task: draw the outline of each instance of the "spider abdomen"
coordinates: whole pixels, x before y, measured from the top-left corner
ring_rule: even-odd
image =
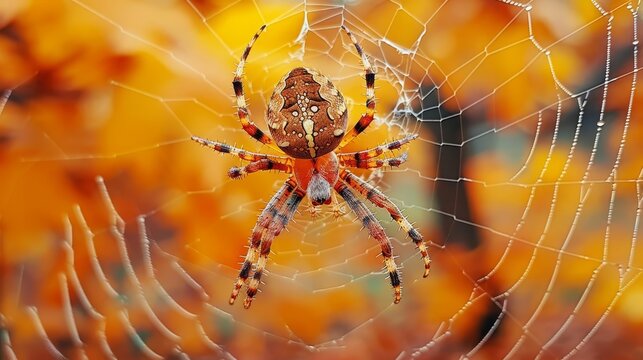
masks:
[[[303,159],[310,159],[322,156],[334,150],[340,143],[345,133],[347,125],[347,108],[343,97],[329,79],[314,69],[298,67],[292,70],[281,79],[275,88],[269,103],[267,117],[271,134],[280,148],[290,156]]]

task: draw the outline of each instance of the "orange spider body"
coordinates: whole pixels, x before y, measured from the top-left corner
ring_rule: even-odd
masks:
[[[309,184],[320,178],[324,180],[329,185],[329,189],[333,188],[339,178],[339,164],[337,155],[333,152],[329,153],[313,159],[295,159],[293,170],[298,186],[308,193]],[[332,198],[320,199],[319,200],[310,195],[313,205],[330,204]]]
[[[398,303],[401,298],[401,282],[393,256],[391,243],[379,222],[365,205],[356,197],[351,188],[377,206],[385,209],[415,243],[421,253],[425,268],[424,277],[428,275],[430,264],[427,248],[420,234],[385,195],[370,184],[351,173],[347,168],[376,168],[401,165],[406,159],[406,152],[399,157],[377,158],[385,152],[397,150],[418,136],[414,134],[371,149],[352,153],[340,153],[342,148],[367,128],[374,118],[375,106],[374,86],[375,72],[353,35],[343,27],[360,55],[365,70],[366,88],[366,111],[350,131],[346,132],[348,115],[345,100],[329,79],[314,69],[298,67],[290,71],[278,82],[268,104],[267,121],[272,137],[267,135],[250,120],[243,90],[242,76],[244,64],[252,46],[265,26],[265,24],[249,43],[238,66],[233,82],[241,126],[250,136],[267,145],[288,155],[282,156],[248,152],[226,144],[192,136],[193,140],[218,152],[233,154],[250,163],[242,167],[232,167],[227,174],[236,180],[248,174],[264,170],[274,170],[284,172],[292,175],[271,199],[259,217],[251,236],[248,252],[228,302],[233,304],[243,286],[247,283],[247,295],[243,306],[248,309],[257,292],[273,241],[287,225],[304,197],[308,196],[314,209],[320,205],[334,203],[336,216],[343,214],[331,191],[341,196],[372,236],[380,245],[384,262],[394,290],[394,302]]]

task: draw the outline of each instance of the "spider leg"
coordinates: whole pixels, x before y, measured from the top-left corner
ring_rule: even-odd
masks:
[[[297,188],[290,196],[276,214],[268,227],[263,233],[260,240],[260,252],[255,271],[249,284],[247,291],[247,296],[244,302],[244,308],[249,308],[257,292],[258,286],[260,282],[262,274],[265,268],[273,239],[278,236],[288,223],[293,216],[298,206],[305,195],[303,190]]]
[[[342,140],[338,148],[340,149],[352,141],[353,139],[367,128],[374,118],[376,100],[375,102],[375,91],[374,87],[375,75],[375,70],[364,53],[361,47],[354,36],[346,27],[342,25],[342,29],[346,32],[350,39],[353,43],[362,61],[365,70],[366,88],[366,105],[367,109],[365,114],[363,114],[359,120],[350,131],[346,135]]]
[[[236,156],[243,160],[252,161],[257,161],[263,159],[268,159],[274,162],[285,164],[291,164],[292,160],[288,157],[265,154],[261,153],[257,153],[249,152],[239,148],[234,147],[224,143],[218,142],[213,141],[196,136],[192,136],[191,139],[196,142],[204,146],[212,149],[218,152],[224,153],[228,153]]]
[[[238,179],[248,174],[264,170],[275,170],[287,173],[292,173],[293,170],[292,165],[288,164],[281,163],[270,159],[259,159],[261,160],[254,161],[242,167],[232,167],[228,172],[228,176],[234,179]]]
[[[335,184],[334,188],[346,202],[353,211],[360,219],[364,227],[368,229],[369,233],[373,237],[379,242],[384,260],[385,265],[389,274],[390,280],[394,290],[394,303],[399,303],[401,298],[401,283],[396,264],[392,256],[392,248],[391,243],[384,230],[372,213],[354,194],[343,182],[339,181]]]
[[[419,249],[425,266],[424,277],[428,277],[431,262],[426,245],[421,235],[402,214],[397,206],[384,194],[376,188],[358,177],[349,171],[345,169],[340,172],[340,178],[350,186],[378,207],[386,209],[390,215],[410,237]]]
[[[406,161],[408,157],[408,153],[404,153],[398,157],[395,157],[383,159],[368,159],[364,160],[355,158],[340,158],[339,160],[340,164],[346,167],[357,168],[377,168],[390,166],[391,167],[396,167],[400,165]]]
[[[349,160],[353,159],[358,161],[361,160],[366,160],[377,157],[386,151],[390,151],[395,150],[400,148],[404,145],[417,138],[419,136],[416,134],[412,134],[404,137],[405,138],[400,139],[369,149],[357,152],[347,153],[342,153],[338,154],[339,160]]]
[[[238,148],[233,147],[223,143],[212,141],[195,136],[192,136],[192,140],[196,141],[202,145],[222,153],[229,153],[238,156],[240,159],[250,161],[250,164],[240,167],[232,167],[227,174],[232,178],[237,179],[245,175],[262,170],[276,170],[292,174],[293,160],[287,157],[248,152]]]
[[[295,180],[291,177],[286,182],[275,194],[261,213],[253,230],[251,235],[249,247],[238,277],[231,294],[229,301],[231,305],[235,302],[241,288],[248,278],[253,265],[259,253],[259,249],[263,232],[268,229],[278,211],[297,186]]]
[[[243,87],[242,78],[244,67],[248,56],[252,47],[259,36],[266,26],[264,24],[257,32],[247,46],[236,69],[234,78],[232,82],[235,94],[238,111],[237,112],[239,118],[243,129],[252,137],[262,143],[268,145],[272,148],[281,151],[278,147],[274,145],[273,140],[265,133],[256,126],[249,118],[249,112],[247,108]]]

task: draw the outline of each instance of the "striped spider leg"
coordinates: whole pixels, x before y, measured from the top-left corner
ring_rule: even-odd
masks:
[[[301,201],[306,194],[302,189],[297,187],[295,182],[289,179],[285,186],[287,186],[287,191],[277,199],[277,195],[274,197],[276,204],[274,208],[266,207],[267,215],[262,224],[258,223],[253,232],[251,247],[255,247],[259,242],[259,256],[254,273],[248,285],[247,294],[244,304],[244,308],[248,309],[251,305],[252,301],[257,293],[261,278],[266,266],[267,260],[271,250],[272,241],[276,238],[287,225],[294,215]],[[230,304],[234,303],[235,290],[237,290],[238,281],[230,299]],[[290,191],[289,197],[284,195]],[[256,236],[260,237],[257,242]],[[286,198],[284,203],[283,198]]]
[[[350,132],[345,135],[338,147],[339,150],[352,141],[353,139],[364,131],[374,119],[376,101],[375,100],[375,90],[374,86],[375,78],[375,71],[373,67],[354,36],[346,27],[342,25],[342,29],[346,32],[361,58],[365,73],[366,87],[366,113],[361,116],[361,117],[351,130]]]
[[[258,141],[269,146],[275,150],[279,150],[279,148],[275,146],[272,138],[256,126],[256,125],[249,117],[249,112],[246,103],[243,87],[242,77],[246,61],[253,45],[266,27],[267,26],[263,24],[248,44],[238,64],[232,84],[234,89],[237,106],[237,113],[243,129],[252,137]]]
[[[431,261],[429,257],[427,248],[421,235],[404,216],[396,205],[384,194],[376,188],[358,177],[345,168],[340,173],[340,178],[349,186],[354,189],[371,202],[378,207],[386,209],[390,215],[407,234],[415,244],[419,250],[424,263],[425,269],[423,277],[427,277],[429,273]]]
[[[340,164],[346,167],[367,169],[385,167],[397,167],[407,160],[408,154],[404,153],[397,157],[386,158],[384,159],[375,159],[386,151],[392,151],[400,148],[404,145],[417,138],[417,134],[415,134],[405,136],[405,137],[371,149],[350,153],[339,153],[338,157]]]
[[[283,213],[284,205],[298,185],[292,176],[285,183],[272,198],[266,206],[259,217],[253,229],[247,254],[240,270],[239,275],[230,296],[229,303],[234,304],[242,286],[246,283],[252,271],[252,266],[257,265],[250,284],[248,288],[247,297],[244,307],[248,308],[252,300],[256,294],[258,285],[270,250],[270,244],[275,235],[269,239],[265,237],[267,233],[275,234],[273,223],[278,222],[285,226],[284,218],[278,215]],[[260,263],[256,264],[257,258],[259,258]]]
[[[338,181],[334,187],[335,191],[343,198],[351,209],[360,220],[371,236],[377,240],[381,248],[381,253],[384,258],[384,262],[390,278],[391,284],[394,290],[394,303],[399,303],[401,299],[401,282],[396,263],[392,255],[392,246],[390,240],[379,222],[368,208],[353,193],[344,182]]]
[[[242,167],[232,167],[228,173],[230,178],[237,179],[254,172],[265,170],[275,170],[287,173],[292,173],[293,169],[293,159],[288,157],[257,153],[250,152],[231,146],[227,144],[213,141],[196,136],[192,136],[191,139],[200,144],[221,153],[228,153],[236,156],[251,163]]]

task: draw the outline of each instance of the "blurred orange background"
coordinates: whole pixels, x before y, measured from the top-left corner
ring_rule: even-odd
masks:
[[[534,1],[526,5],[497,1],[381,1],[313,2],[172,0],[14,0],[0,3],[0,90],[12,90],[0,118],[1,358],[302,358],[331,359],[456,358],[643,358],[643,279],[643,253],[639,238],[643,131],[641,109],[638,1]],[[305,200],[291,225],[274,241],[264,285],[249,311],[226,303],[256,217],[287,176],[274,172],[255,173],[235,182],[227,177],[227,170],[242,163],[237,158],[213,153],[189,140],[193,134],[253,151],[275,153],[247,136],[236,119],[231,78],[245,46],[262,24],[268,25],[251,52],[243,80],[252,118],[264,131],[267,102],[278,79],[297,65],[321,69],[346,96],[351,126],[365,110],[365,85],[360,60],[339,26],[350,28],[376,67],[377,120],[346,151],[365,149],[414,132],[420,137],[408,146],[409,162],[388,171],[354,171],[388,194],[427,238],[433,262],[431,276],[422,279],[422,263],[413,244],[383,210],[370,206],[391,238],[403,273],[403,299],[395,306],[377,245],[351,213],[335,220],[328,208],[314,219]]]

